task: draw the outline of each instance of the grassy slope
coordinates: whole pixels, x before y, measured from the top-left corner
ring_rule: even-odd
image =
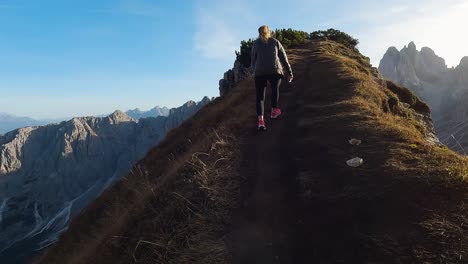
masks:
[[[230,94],[228,98],[218,99],[204,107],[192,118],[170,132],[164,141],[148,153],[146,157],[135,166],[130,174],[108,190],[78,217],[72,223],[69,230],[62,236],[58,244],[50,248],[46,254],[37,261],[40,263],[132,263],[136,260],[140,263],[219,263],[225,259],[224,228],[230,219],[230,210],[238,204],[240,179],[237,171],[240,152],[239,139],[245,131],[245,122],[252,113],[253,102],[244,99],[248,96],[252,97],[252,80]]]
[[[468,263],[468,190],[466,182],[467,160],[442,147],[430,143],[426,140],[429,132],[423,124],[418,121],[416,112],[424,113],[428,111],[427,105],[420,101],[408,90],[385,81],[369,67],[367,60],[357,53],[331,42],[324,42],[318,47],[309,72],[311,89],[303,89],[302,120],[301,128],[297,135],[295,144],[302,148],[297,166],[302,190],[305,214],[302,228],[306,247],[301,250],[303,254],[314,253],[307,256],[319,263]],[[364,165],[356,169],[348,168],[344,161],[357,156],[364,158]],[[363,145],[356,147],[349,145],[347,141],[352,137],[363,139]],[[402,107],[398,101],[406,102],[411,108]]]
[[[425,142],[426,129],[414,117],[412,108],[423,112],[427,110],[423,103],[414,99],[406,89],[390,87],[371,70],[366,59],[359,54],[333,42],[320,42],[289,50],[292,64],[306,63],[308,69],[295,75],[306,76],[311,83],[295,87],[301,96],[297,136],[290,140],[296,147],[299,186],[297,190],[303,204],[302,224],[297,227],[304,236],[302,246],[297,247],[297,254],[322,263],[346,262],[409,263],[439,262],[461,263],[468,258],[468,223],[467,186],[463,177],[466,173],[467,160],[446,149]],[[248,153],[242,153],[241,143],[254,121],[253,82],[248,78],[225,98],[215,100],[179,128],[172,131],[162,143],[148,154],[129,175],[107,191],[80,216],[75,219],[58,244],[51,248],[37,263],[185,263],[223,263],[229,259],[224,238],[232,212],[241,202],[239,185],[243,179],[239,173],[243,158],[248,157]],[[357,155],[366,159],[363,167],[355,169],[348,168],[343,161]],[[346,141],[353,136],[363,139],[363,146],[351,147]],[[398,100],[410,104],[410,109],[399,106]]]

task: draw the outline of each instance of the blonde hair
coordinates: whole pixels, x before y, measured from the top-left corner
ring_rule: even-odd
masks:
[[[271,32],[268,26],[267,25],[263,25],[258,29],[259,35],[259,39],[260,39],[265,43],[269,42],[268,41],[271,37]]]

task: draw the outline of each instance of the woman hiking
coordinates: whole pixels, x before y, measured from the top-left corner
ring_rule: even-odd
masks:
[[[272,91],[271,105],[272,103],[271,119],[276,119],[281,113],[280,107],[278,109],[279,93],[279,89],[281,81],[285,76],[285,72],[290,83],[293,78],[292,70],[285,51],[280,41],[272,37],[269,27],[264,25],[258,29],[259,35],[258,39],[254,43],[251,52],[251,63],[254,74],[256,93],[256,108],[258,119],[258,129],[264,131],[266,128],[264,117],[264,109],[265,91],[267,84],[269,81]]]

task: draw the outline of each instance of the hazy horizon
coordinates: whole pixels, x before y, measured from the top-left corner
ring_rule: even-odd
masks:
[[[4,112],[0,111],[0,117],[5,116],[7,116],[15,118],[28,118],[32,119],[36,121],[54,121],[65,120],[70,119],[76,117],[82,117],[93,116],[95,117],[111,115],[112,113],[116,111],[120,111],[125,112],[138,110],[142,112],[148,112],[152,110],[157,107],[161,108],[161,109],[165,108],[169,109],[176,108],[182,106],[182,105],[187,102],[182,103],[182,104],[169,107],[169,106],[156,105],[150,108],[132,107],[134,108],[126,109],[115,109],[109,112],[103,113],[96,113],[88,115],[84,115],[64,116],[58,116],[47,118],[38,118],[31,116],[17,115],[13,113]],[[197,102],[198,102],[202,99],[197,99],[199,100],[191,100]]]
[[[368,0],[343,1],[291,0],[286,6],[279,1],[188,1],[175,1],[167,3],[156,3],[144,0],[91,1],[85,0],[75,3],[64,1],[0,0],[0,87],[0,112],[37,119],[53,119],[68,116],[87,116],[111,112],[117,109],[124,111],[135,108],[150,109],[157,105],[172,107],[179,106],[189,100],[199,100],[205,95],[210,97],[218,95],[218,81],[226,70],[232,67],[240,41],[256,36],[258,26],[266,24],[273,28],[292,28],[309,32],[322,29],[335,28],[346,32],[360,40],[359,49],[377,67],[380,60],[390,45],[400,49],[411,41],[415,42],[418,48],[428,46],[444,59],[449,67],[458,65],[463,56],[468,56],[468,36],[462,33],[467,22],[468,3],[458,0],[447,3],[417,0],[410,3],[399,0],[390,1],[383,4]],[[283,14],[294,14],[293,18]]]

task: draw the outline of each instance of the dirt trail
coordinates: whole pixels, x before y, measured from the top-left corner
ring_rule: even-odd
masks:
[[[266,104],[266,118],[267,132],[251,131],[245,140],[242,153],[243,169],[242,174],[248,179],[244,190],[244,207],[235,213],[234,224],[234,229],[230,237],[230,245],[233,256],[232,263],[302,263],[301,256],[297,251],[301,244],[301,236],[297,228],[301,220],[299,207],[301,203],[299,200],[296,182],[298,173],[295,166],[296,150],[293,139],[297,134],[300,116],[298,112],[300,104],[304,102],[300,98],[300,89],[304,89],[309,81],[305,73],[311,63],[310,59],[296,61],[293,65],[296,75],[296,79],[293,85],[283,83],[280,89],[280,103],[283,113],[279,119],[270,121],[269,114],[270,105]],[[294,60],[295,56],[304,58],[305,54],[292,51],[290,55]],[[267,91],[266,103],[270,101],[270,95]],[[251,119],[253,125],[256,119]],[[308,50],[309,55],[313,54]]]
[[[416,156],[427,158],[436,164],[440,162],[431,156],[431,151],[424,155],[413,152],[411,156],[406,157],[407,150],[391,141],[409,143],[408,139],[398,136],[391,137],[384,125],[375,121],[375,116],[358,107],[342,103],[354,97],[363,84],[355,75],[358,70],[345,67],[340,58],[324,55],[323,49],[312,42],[308,48],[292,50],[290,55],[294,60],[293,68],[297,77],[292,88],[282,87],[280,100],[284,115],[278,120],[267,120],[268,131],[264,133],[253,131],[246,136],[241,158],[243,162],[241,174],[249,179],[244,188],[244,207],[235,213],[233,229],[227,242],[233,257],[231,263],[435,263],[452,249],[442,248],[453,240],[435,238],[433,229],[423,229],[415,224],[438,220],[440,215],[451,216],[446,209],[449,204],[457,215],[465,215],[465,203],[461,202],[466,192],[453,189],[443,189],[438,175],[428,182],[417,176],[428,173],[421,169],[405,173],[406,168],[389,163],[390,158],[413,165]],[[456,250],[452,258],[458,260],[449,263],[465,263],[466,244],[452,244]],[[354,156],[362,156],[366,163],[358,169],[350,169],[344,161]],[[346,141],[352,137],[364,139],[366,143],[355,149]],[[455,237],[463,237],[462,233],[448,231]],[[366,96],[359,105],[369,106]],[[378,86],[361,91],[371,93]],[[448,199],[447,194],[461,195]],[[255,115],[250,122],[255,123]],[[372,128],[372,124],[381,127]],[[427,197],[433,198],[427,203]]]

